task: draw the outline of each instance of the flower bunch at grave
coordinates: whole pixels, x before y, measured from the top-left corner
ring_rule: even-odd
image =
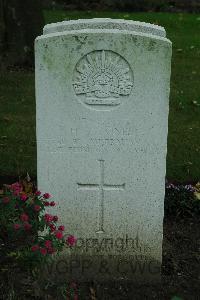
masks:
[[[199,194],[200,190],[199,189],[200,185],[198,184],[194,186],[190,184],[182,185],[184,184],[176,184],[167,182],[166,184],[165,201],[165,214],[170,216],[174,216],[174,215],[182,217],[184,216],[188,216],[192,217],[196,215],[200,215],[200,203],[199,198],[200,200]]]
[[[59,224],[59,219],[57,215],[51,214],[45,211],[49,207],[53,208],[57,204],[51,198],[49,193],[42,193],[34,188],[27,185],[23,185],[23,182],[17,182],[10,185],[6,185],[0,196],[0,224],[1,226],[0,239],[7,252],[7,255],[11,255],[21,259],[25,258],[34,261],[39,261],[44,260],[53,255],[57,254],[65,248],[74,246],[76,242],[76,238],[72,235],[66,234],[64,226]]]

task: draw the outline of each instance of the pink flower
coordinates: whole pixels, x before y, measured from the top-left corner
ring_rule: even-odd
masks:
[[[16,191],[18,193],[22,192],[23,188],[21,184],[18,182],[14,183],[10,186],[10,188],[12,191]]]
[[[44,193],[43,196],[43,198],[48,199],[52,196],[48,193]]]
[[[20,220],[23,222],[25,222],[29,220],[29,216],[27,214],[23,213],[22,215],[21,213]]]
[[[53,221],[56,222],[58,221],[58,217],[57,216],[53,216]]]
[[[34,252],[38,250],[39,248],[39,246],[38,245],[34,245],[31,247],[31,251]]]
[[[41,195],[41,191],[38,191],[38,189],[35,193],[36,196],[40,196]]]
[[[60,225],[58,228],[58,230],[62,231],[66,230],[65,229],[64,225]]]
[[[47,253],[47,249],[45,248],[40,248],[40,252],[42,255],[46,255]]]
[[[53,216],[49,214],[45,214],[44,217],[45,221],[48,223],[53,221]]]
[[[20,229],[21,225],[17,223],[16,222],[13,226],[15,230],[16,230]]]
[[[11,185],[10,186],[10,190],[14,192],[12,193],[16,196],[19,196],[20,192],[22,192],[23,188],[21,184],[18,182],[15,183]]]
[[[34,208],[35,211],[38,212],[41,210],[41,206],[37,205],[35,205]]]
[[[49,202],[45,201],[44,204],[44,206],[49,206],[51,204]]]
[[[19,198],[23,201],[26,201],[28,197],[26,196],[28,195],[23,194],[19,196],[21,197]]]
[[[28,223],[24,223],[24,228],[27,232],[28,231],[32,228],[32,225]]]
[[[51,203],[50,201],[50,206],[55,206],[55,202],[53,200]]]
[[[46,240],[45,243],[45,247],[47,248],[51,248],[52,244],[52,241],[48,240]]]
[[[57,239],[62,239],[63,237],[63,232],[61,231],[57,231],[56,230],[55,235]]]
[[[8,204],[10,202],[10,198],[8,197],[4,197],[2,202],[5,204]]]
[[[56,230],[56,226],[54,224],[50,224],[49,227],[50,227],[50,231],[53,232]]]
[[[74,246],[76,244],[77,238],[76,238],[72,235],[68,236],[68,237],[66,241],[69,246]]]

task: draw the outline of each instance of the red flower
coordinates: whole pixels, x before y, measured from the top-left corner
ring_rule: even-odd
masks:
[[[48,248],[48,253],[51,254],[55,253],[55,249],[53,248]]]
[[[39,248],[39,246],[37,245],[35,245],[31,247],[31,251],[34,252],[38,250]]]
[[[2,202],[5,204],[8,204],[10,202],[10,198],[8,197],[4,197]]]
[[[28,231],[32,228],[32,225],[28,223],[24,223],[24,228],[27,232]]]
[[[68,237],[66,241],[69,246],[74,246],[76,244],[77,238],[76,238],[72,235],[68,236]]]
[[[13,192],[14,196],[19,196],[20,192],[17,190]]]
[[[45,243],[45,247],[47,248],[51,248],[52,244],[52,241],[48,240],[46,240]]]
[[[16,230],[20,229],[21,225],[17,223],[16,222],[13,226],[15,230]]]
[[[52,196],[48,193],[44,193],[43,196],[43,198],[48,199]]]
[[[74,289],[77,289],[77,283],[73,281],[72,283],[71,281],[70,287]]]
[[[26,196],[28,195],[22,194],[20,197],[20,198],[22,201],[26,201],[28,197]]]
[[[50,224],[49,227],[50,227],[50,231],[53,232],[56,230],[56,226],[54,224]]]
[[[51,203],[50,201],[50,206],[55,206],[55,202],[53,200]]]
[[[20,218],[22,222],[25,222],[29,220],[29,216],[27,214],[23,213],[24,214],[21,214]]]
[[[62,231],[66,230],[65,229],[64,225],[60,225],[58,228],[58,230]]]
[[[53,216],[53,221],[56,222],[58,221],[58,217],[57,216]]]
[[[44,204],[44,206],[49,206],[51,204],[49,202],[45,201]]]
[[[45,214],[44,217],[45,221],[48,223],[53,221],[53,216],[49,214]]]
[[[63,237],[63,232],[61,231],[57,231],[56,230],[55,235],[57,239],[62,239]]]
[[[36,191],[35,194],[36,196],[40,196],[41,195],[41,191]]]
[[[45,248],[40,248],[40,252],[42,255],[46,255],[47,253],[47,249]]]
[[[35,211],[38,212],[41,210],[41,206],[37,205],[35,205],[34,208]]]

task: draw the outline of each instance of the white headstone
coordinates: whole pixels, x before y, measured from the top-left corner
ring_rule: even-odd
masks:
[[[106,266],[103,277],[117,278],[122,276],[133,279],[152,280],[159,277],[162,258],[162,249],[165,179],[167,142],[169,88],[170,84],[171,43],[165,36],[165,30],[159,26],[139,22],[107,19],[92,19],[61,22],[45,26],[43,35],[36,39],[36,87],[37,109],[37,142],[38,184],[39,188],[53,194],[55,201],[59,202],[57,212],[61,222],[72,233],[79,238],[76,249],[72,250],[79,258],[90,258],[87,268],[88,273],[99,276],[102,270],[92,266],[92,258]],[[79,273],[84,272],[80,263],[75,266]],[[138,266],[138,261],[144,264]]]

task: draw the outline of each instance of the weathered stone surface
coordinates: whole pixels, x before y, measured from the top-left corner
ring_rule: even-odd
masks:
[[[167,36],[166,35],[165,29],[163,27],[156,25],[143,22],[134,21],[130,20],[117,19],[103,18],[102,19],[98,18],[93,18],[95,19],[84,19],[65,21],[56,23],[48,24],[44,27],[43,32],[45,34],[72,30],[91,29],[113,29],[124,30],[137,31],[135,32],[154,34],[163,37]]]
[[[59,203],[57,212],[66,228],[79,238],[77,249],[73,250],[77,257],[87,258],[90,262],[90,275],[97,276],[102,275],[89,259],[94,258],[96,263],[104,259],[112,271],[104,273],[103,279],[125,277],[133,279],[152,280],[160,276],[159,268],[162,260],[162,241],[164,204],[165,164],[167,145],[167,128],[171,51],[171,42],[164,37],[164,29],[157,26],[131,21],[101,19],[71,21],[56,25],[45,26],[45,34],[36,39],[36,76],[37,122],[38,186],[44,191],[51,192]],[[130,267],[137,260],[144,263],[144,270],[140,271]],[[110,29],[106,28],[108,23],[112,24]],[[76,271],[82,273],[77,266]]]

